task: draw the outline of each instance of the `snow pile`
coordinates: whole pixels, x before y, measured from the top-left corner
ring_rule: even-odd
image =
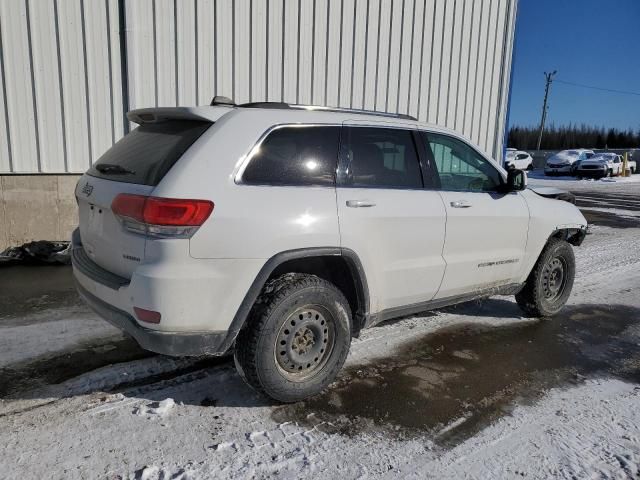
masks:
[[[159,402],[154,402],[144,406],[136,407],[134,410],[134,414],[138,416],[145,416],[149,418],[154,417],[158,417],[162,418],[166,416],[175,406],[175,402],[172,398],[168,398]]]

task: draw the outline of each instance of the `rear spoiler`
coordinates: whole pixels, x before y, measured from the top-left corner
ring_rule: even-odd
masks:
[[[127,117],[131,122],[142,125],[143,124],[156,123],[171,120],[190,120],[214,122],[234,109],[232,107],[216,106],[201,106],[199,107],[170,107],[146,108],[133,110],[127,113]]]

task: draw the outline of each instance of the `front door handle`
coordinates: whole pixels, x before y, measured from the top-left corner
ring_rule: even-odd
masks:
[[[346,206],[352,208],[370,207],[374,207],[376,205],[375,202],[368,200],[347,200],[346,202]]]
[[[464,200],[459,200],[461,201],[454,201],[450,202],[451,207],[456,208],[469,208],[472,206],[469,202]]]

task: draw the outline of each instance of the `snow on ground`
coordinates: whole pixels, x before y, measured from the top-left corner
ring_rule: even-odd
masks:
[[[597,226],[576,253],[577,277],[568,311],[574,313],[560,326],[521,317],[511,298],[504,297],[406,319],[367,330],[353,344],[342,379],[317,401],[291,406],[276,405],[246,388],[228,359],[176,359],[154,356],[94,368],[54,386],[38,385],[32,390],[15,392],[0,401],[0,470],[5,478],[125,478],[154,479],[237,478],[535,478],[640,478],[640,362],[640,229]],[[0,366],[23,365],[28,356],[67,354],[68,347],[103,336],[109,344],[113,333],[89,314],[64,321],[55,314],[56,321],[0,327]],[[524,355],[559,357],[573,345],[580,361],[558,369],[532,365]],[[376,392],[393,400],[387,412],[362,410],[356,419],[349,405],[380,405]],[[410,383],[396,396],[388,377],[395,372],[415,372]],[[490,393],[465,406],[465,381],[455,384],[459,378],[468,379],[467,391],[486,388]],[[602,185],[633,201],[639,185]],[[596,182],[583,189],[580,182],[552,179],[550,185],[587,192]],[[407,428],[402,422],[411,422],[414,412],[419,428]],[[625,312],[621,317],[607,317],[607,308],[614,312]],[[491,388],[496,377],[508,383]],[[520,375],[527,380],[522,383],[509,378]],[[489,373],[480,366],[497,364]],[[514,359],[501,364],[503,354]],[[414,350],[424,356],[412,360]],[[506,368],[521,363],[522,370]],[[448,402],[461,408],[445,409]],[[621,204],[621,213],[633,215]],[[452,414],[430,421],[443,412]],[[596,333],[588,331],[592,320]],[[415,398],[421,403],[403,403]]]
[[[623,177],[619,176],[613,177],[606,177],[599,179],[578,178],[570,176],[545,176],[543,170],[536,170],[527,173],[529,184],[541,186],[554,186],[572,191],[576,191],[594,189],[604,189],[609,188],[613,185],[632,188],[637,193],[640,188],[640,174],[635,174],[628,177]]]
[[[106,337],[123,338],[121,332],[93,314],[87,312],[82,315],[71,315],[67,318],[54,321],[39,322],[28,325],[21,325],[2,328],[0,339],[0,367],[23,361],[40,356],[52,351],[69,349],[95,339],[102,339]],[[41,319],[43,314],[38,315]],[[66,311],[71,309],[62,309]]]

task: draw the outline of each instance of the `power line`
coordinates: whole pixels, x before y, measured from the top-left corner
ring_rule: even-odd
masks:
[[[562,81],[564,80],[555,79],[556,82],[568,85],[597,90],[609,92],[614,93],[625,94],[629,95],[640,96],[640,92],[635,92],[619,90],[600,87],[593,86],[582,84],[572,82]]]

